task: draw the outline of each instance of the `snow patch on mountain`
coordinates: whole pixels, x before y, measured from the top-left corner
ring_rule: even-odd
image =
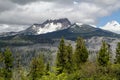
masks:
[[[52,21],[52,23],[49,23],[45,24],[44,28],[40,27],[37,33],[38,34],[42,34],[55,31],[60,30],[62,28],[62,24],[60,23],[56,23],[55,25]]]
[[[56,31],[65,29],[69,27],[70,27],[71,23],[67,18],[62,18],[60,19],[50,20],[46,20],[46,21],[40,24],[34,24],[30,27],[23,31],[22,34],[27,35],[33,35],[46,34],[47,33]]]
[[[74,23],[80,27],[82,27],[83,24],[84,26],[84,23]],[[96,26],[92,24],[86,24],[96,28],[98,26]]]
[[[92,24],[88,24],[91,26],[95,28],[97,28],[97,26]]]
[[[71,28],[75,28],[77,26],[82,27],[83,24],[81,23],[73,23],[75,24],[71,25]]]
[[[109,22],[105,25],[102,27],[99,28],[110,31],[116,33],[120,34],[120,23],[119,23],[116,21],[113,21]]]
[[[74,24],[78,25],[80,28],[82,24],[83,26],[83,23],[76,23]]]
[[[74,23],[71,27],[71,28],[75,28],[76,26],[83,27],[83,25],[88,25],[92,27],[97,28],[97,26],[90,24],[78,23]]]

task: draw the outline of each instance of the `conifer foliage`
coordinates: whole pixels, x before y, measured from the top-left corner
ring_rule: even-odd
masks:
[[[36,80],[40,78],[44,75],[45,69],[44,61],[43,60],[43,56],[42,55],[36,58],[33,58],[31,68],[30,74],[31,78],[31,80]]]
[[[45,67],[45,74],[48,75],[49,75],[50,67],[50,63],[48,62]]]
[[[57,55],[57,61],[56,59],[57,63],[56,61],[56,66],[58,70],[57,69],[57,74],[59,74],[63,72],[65,65],[65,61],[66,49],[64,48],[66,48],[64,40],[64,38],[62,38],[59,45]]]
[[[76,68],[80,68],[80,66],[81,64],[86,62],[88,58],[88,52],[86,47],[85,44],[84,40],[81,38],[79,36],[76,42],[76,47],[74,55],[74,59],[75,65]]]
[[[119,63],[120,65],[120,41],[117,45],[116,52],[116,63]]]
[[[0,80],[120,80],[120,41],[117,45],[116,52],[116,63],[118,64],[112,64],[108,65],[108,64],[110,61],[110,53],[113,52],[109,49],[111,49],[110,45],[103,41],[100,49],[98,53],[97,60],[99,64],[98,64],[95,62],[91,62],[87,60],[88,58],[88,51],[85,45],[85,43],[83,39],[79,37],[76,42],[76,46],[75,49],[73,49],[71,44],[65,43],[68,40],[64,41],[64,38],[61,39],[59,44],[56,58],[56,62],[55,66],[45,59],[46,58],[44,54],[40,54],[39,56],[35,56],[31,61],[31,66],[27,69],[22,67],[20,60],[21,62],[21,58],[19,54],[15,57],[18,59],[14,59],[14,63],[15,65],[13,65],[13,58],[10,49],[6,48],[6,50],[2,53],[0,53],[0,64],[3,64],[1,65],[0,66]],[[53,70],[56,69],[57,67],[57,70]],[[52,68],[55,67],[54,69]],[[57,76],[56,74],[57,71]],[[16,61],[16,64],[15,63]],[[16,71],[17,70],[19,71]]]
[[[102,43],[102,45],[100,51],[98,52],[99,56],[98,57],[98,62],[100,66],[107,66],[109,61],[109,53],[108,46],[104,40]]]
[[[4,71],[4,79],[7,80],[11,80],[12,76],[13,63],[13,59],[12,54],[9,48],[6,48],[5,52],[4,53],[4,66],[5,64]]]
[[[57,69],[57,74],[59,74],[63,72],[69,73],[68,74],[72,72],[72,67],[73,69],[72,64],[72,60],[73,50],[71,44],[66,45],[64,41],[64,38],[62,38],[59,45],[57,55],[56,62],[57,60],[56,65],[56,66],[58,70]]]
[[[70,44],[66,46],[66,50],[65,61],[65,72],[69,74],[70,73],[72,72],[73,68],[73,62],[72,58],[73,54],[73,50],[71,44]]]

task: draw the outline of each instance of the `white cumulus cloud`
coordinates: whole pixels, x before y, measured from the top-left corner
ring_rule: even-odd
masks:
[[[4,5],[0,5],[0,24],[4,24],[9,25],[9,24],[14,25],[31,25],[35,23],[41,23],[47,19],[53,19],[64,18],[68,18],[72,23],[77,22],[91,24],[97,24],[98,19],[105,16],[109,15],[115,11],[120,9],[120,0],[20,0],[1,0],[0,3],[1,4],[6,4],[6,6]],[[9,28],[7,29],[6,27],[6,30],[9,30]],[[7,5],[11,4],[10,5],[10,6]]]
[[[21,31],[29,27],[28,25],[10,25],[4,24],[0,24],[0,33],[5,32],[16,32]]]

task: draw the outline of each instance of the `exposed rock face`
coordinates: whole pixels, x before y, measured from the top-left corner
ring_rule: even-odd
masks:
[[[68,28],[71,24],[69,20],[67,18],[63,18],[63,19],[52,20],[48,20],[44,22],[41,24],[34,24],[30,27],[24,31],[22,33],[26,35],[36,35],[43,34],[51,32],[60,30]]]

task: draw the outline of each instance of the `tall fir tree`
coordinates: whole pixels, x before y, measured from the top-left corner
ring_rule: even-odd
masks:
[[[49,62],[48,62],[45,67],[45,74],[48,75],[49,75],[50,67],[50,66]]]
[[[83,39],[79,37],[78,36],[76,43],[76,47],[73,59],[74,59],[75,64],[75,68],[78,69],[80,69],[81,64],[85,63],[87,61],[88,57],[88,51],[85,45],[85,43]]]
[[[69,74],[72,73],[73,69],[73,63],[72,65],[73,61],[72,58],[73,54],[73,50],[71,45],[70,43],[67,47],[66,45],[66,49],[65,62],[65,72]]]
[[[116,50],[116,63],[120,64],[120,42],[118,42]]]
[[[4,58],[2,53],[0,51],[0,62],[4,62],[3,61]]]
[[[22,74],[23,76],[22,71],[23,71],[22,68],[21,61],[21,57],[19,53],[17,53],[15,59],[16,57],[15,64],[16,68],[15,66],[17,80],[22,80]]]
[[[56,64],[57,70],[57,74],[61,74],[63,72],[65,64],[65,59],[66,49],[64,48],[66,48],[64,40],[64,38],[62,38],[59,45],[57,53]]]
[[[36,57],[32,59],[31,69],[30,74],[30,79],[32,80],[36,80],[42,77],[45,73],[45,67],[43,57],[41,54],[39,57]]]
[[[109,62],[109,53],[108,46],[104,40],[102,43],[102,45],[100,51],[97,53],[99,54],[98,57],[98,64],[101,66],[107,66]]]
[[[3,62],[4,58],[2,53],[0,51],[0,65],[4,63]],[[3,71],[3,67],[1,65],[0,70],[0,78],[3,78],[4,76]]]
[[[11,80],[12,76],[13,64],[13,60],[12,53],[9,48],[6,48],[5,52],[4,53],[4,66],[5,64],[4,71],[4,79],[7,80]]]

